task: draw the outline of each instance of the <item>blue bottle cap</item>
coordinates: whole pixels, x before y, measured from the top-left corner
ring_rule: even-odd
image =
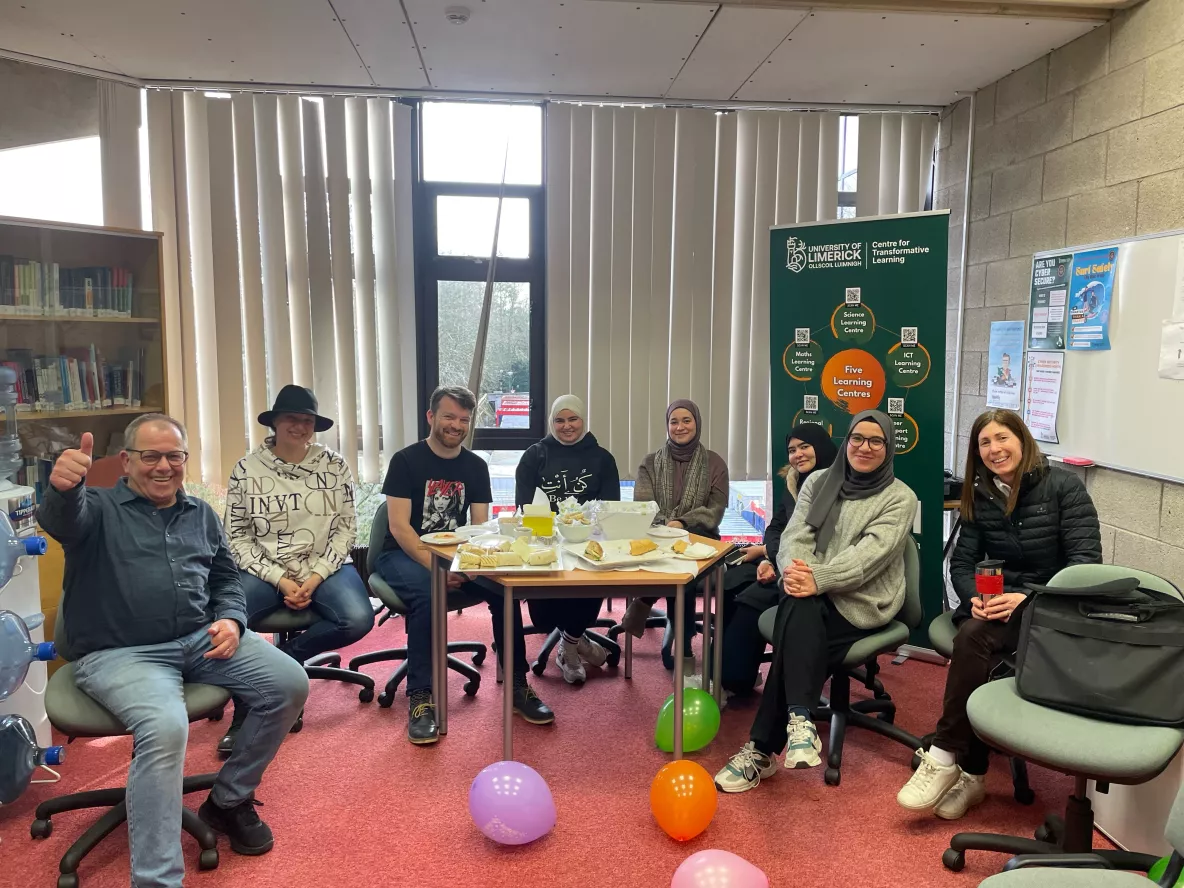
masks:
[[[61,765],[65,759],[65,748],[62,746],[52,746],[44,749],[44,762],[46,765],[55,766]]]
[[[57,658],[56,649],[54,642],[42,642],[37,644],[36,659],[40,661],[51,661]]]
[[[33,556],[38,556],[45,555],[47,551],[47,542],[45,537],[41,536],[35,536],[24,538],[22,542],[24,546],[26,555]]]

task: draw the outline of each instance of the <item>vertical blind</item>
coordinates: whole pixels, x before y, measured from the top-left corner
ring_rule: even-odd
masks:
[[[622,473],[632,477],[644,456],[665,440],[664,408],[675,398],[691,397],[702,409],[704,444],[725,456],[733,478],[766,478],[769,452],[769,227],[837,218],[841,116],[835,113],[600,107],[553,103],[547,105],[548,323],[547,399],[570,391],[586,399],[591,429],[622,463]],[[925,204],[938,122],[932,115],[860,114],[855,209],[858,216],[920,211]]]
[[[308,97],[243,93],[227,98],[198,93],[151,90],[147,98],[153,227],[164,233],[162,268],[167,342],[167,372],[170,408],[190,429],[191,464],[206,482],[225,483],[235,462],[267,433],[255,420],[287,382],[315,388],[321,413],[335,419],[335,426],[319,439],[342,452],[362,480],[380,481],[386,458],[416,437],[414,277],[411,219],[412,139],[410,109],[383,98]]]

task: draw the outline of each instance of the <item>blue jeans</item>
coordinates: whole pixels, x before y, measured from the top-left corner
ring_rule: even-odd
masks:
[[[308,608],[322,618],[296,637],[282,649],[299,662],[304,662],[316,655],[352,644],[366,635],[374,625],[374,612],[366,589],[356,569],[351,565],[347,564],[324,580],[314,591]],[[286,606],[276,587],[244,571],[240,571],[240,580],[246,599],[246,609],[249,625],[264,616]]]
[[[184,874],[181,840],[182,781],[189,723],[182,693],[183,681],[221,686],[246,703],[250,710],[231,755],[222,768],[210,795],[214,804],[228,808],[251,797],[308,696],[308,681],[301,666],[253,632],[247,631],[231,659],[204,659],[211,646],[207,631],[203,629],[173,641],[160,644],[99,650],[86,655],[74,663],[77,687],[103,705],[131,731],[134,743],[126,794],[132,885],[136,888],[181,888]]]
[[[407,609],[404,617],[407,635],[408,665],[406,689],[408,696],[417,691],[432,689],[431,646],[431,580],[429,570],[400,550],[386,550],[378,558],[375,567],[380,576],[397,592]],[[503,650],[502,588],[495,583],[481,578],[463,584],[462,590],[487,602],[492,616],[494,642],[499,652]],[[520,605],[516,602],[513,611],[514,626],[513,651],[515,682],[525,682],[528,665],[526,655]]]

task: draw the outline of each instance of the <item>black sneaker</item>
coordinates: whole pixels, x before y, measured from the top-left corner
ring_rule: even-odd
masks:
[[[523,679],[517,679],[515,683],[513,694],[513,710],[530,724],[545,725],[553,723],[555,718],[553,711],[542,701],[530,685]]]
[[[226,835],[232,848],[236,853],[253,856],[265,854],[272,849],[274,842],[271,830],[259,817],[255,808],[263,804],[252,798],[244,801],[230,808],[220,808],[208,796],[197,812],[200,819],[216,832]]]
[[[439,737],[439,731],[435,708],[431,691],[427,690],[422,690],[411,693],[409,703],[409,714],[407,734],[409,742],[416,745],[425,745],[437,743]]]

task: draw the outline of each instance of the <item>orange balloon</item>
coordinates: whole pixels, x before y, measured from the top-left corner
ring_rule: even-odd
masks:
[[[666,764],[658,773],[651,784],[650,797],[651,810],[660,827],[673,838],[679,841],[690,840],[705,830],[713,818],[717,804],[717,791],[712,778],[708,771],[698,764],[688,760],[678,760]]]

